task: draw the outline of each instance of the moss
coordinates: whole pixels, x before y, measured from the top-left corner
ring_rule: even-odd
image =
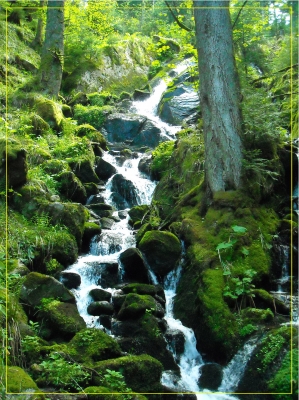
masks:
[[[132,390],[140,393],[149,392],[161,392],[161,388],[160,381],[163,368],[161,363],[159,361],[148,355],[143,355],[139,356],[128,356],[99,362],[94,364],[93,368],[100,373],[104,373],[108,369],[122,372],[126,383]],[[101,383],[96,376],[93,381],[96,385]]]
[[[78,126],[75,133],[80,137],[84,136],[91,140],[91,141],[99,143],[100,147],[105,150],[107,150],[107,143],[105,137],[96,129],[92,126],[88,124],[84,124]]]
[[[33,127],[33,132],[37,135],[42,135],[46,133],[50,130],[50,125],[40,116],[36,114],[33,114],[31,118],[31,122]]]
[[[119,400],[120,396],[121,395],[115,394],[115,393],[115,391],[103,386],[90,386],[86,388],[84,388],[84,393],[88,394],[87,395],[87,399],[90,400]],[[112,394],[110,393],[114,393],[114,394]]]
[[[135,293],[143,295],[145,294],[148,295],[153,296],[158,293],[156,292],[158,291],[156,287],[157,286],[139,283],[132,283],[127,285],[122,288],[122,291],[127,294],[128,293]]]
[[[57,159],[50,159],[52,160],[47,160],[43,162],[42,167],[45,172],[52,175],[55,175],[63,172],[70,171],[70,168],[67,162],[68,161]]]
[[[14,293],[10,291],[9,292],[7,304],[7,320],[10,321],[14,321],[18,324],[22,324],[20,323],[27,324],[28,322],[28,318],[22,306],[19,302],[18,295],[18,293]],[[21,281],[25,280],[21,277]]]
[[[118,318],[122,320],[125,319],[131,318],[135,319],[138,318],[146,312],[146,310],[153,310],[154,313],[156,309],[156,303],[152,296],[148,295],[141,295],[133,293],[129,293],[126,298],[118,314]]]
[[[272,312],[269,308],[265,310],[253,308],[247,308],[241,311],[241,313],[244,324],[247,323],[265,323],[273,321],[274,315]]]
[[[131,208],[128,213],[133,224],[138,221],[141,221],[148,212],[149,210],[149,206],[147,205],[139,205]]]
[[[154,150],[152,154],[153,160],[151,166],[151,173],[154,178],[154,179],[158,180],[167,172],[168,168],[168,163],[171,156],[173,152],[174,146],[175,141],[167,141],[162,143]]]
[[[26,394],[32,393],[29,400],[41,400],[45,399],[44,395],[38,394],[40,391],[35,383],[32,379],[23,369],[19,367],[14,366],[7,368],[7,394],[14,393],[28,393]]]
[[[35,110],[36,108],[36,113],[47,122],[50,126],[51,127],[56,130],[60,130],[59,129],[64,117],[61,108],[62,107],[53,101],[40,96],[36,99]]]
[[[74,116],[78,121],[79,124],[89,124],[93,126],[97,129],[100,129],[104,122],[106,116],[113,111],[113,107],[109,106],[105,106],[101,107],[97,106],[84,106],[80,104],[77,104],[74,108]]]
[[[152,229],[152,225],[149,223],[145,223],[147,224],[143,224],[139,229],[136,235],[136,242],[137,246],[138,246],[145,233],[151,231]]]

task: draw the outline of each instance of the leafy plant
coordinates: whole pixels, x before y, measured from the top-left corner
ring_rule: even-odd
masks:
[[[121,393],[129,393],[133,391],[129,388],[127,386],[123,376],[120,372],[108,369],[106,369],[106,373],[104,375],[104,379],[103,384],[107,387],[113,391]],[[125,399],[129,399],[132,397],[130,396],[125,396]]]
[[[240,336],[243,337],[249,336],[251,334],[257,330],[257,327],[251,324],[248,324],[244,326],[240,329]]]

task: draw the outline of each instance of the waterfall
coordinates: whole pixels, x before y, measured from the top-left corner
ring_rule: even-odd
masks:
[[[129,224],[129,217],[121,219],[116,217],[117,211],[114,215],[114,221],[110,229],[102,229],[102,233],[93,239],[90,246],[90,253],[79,257],[76,262],[66,270],[79,274],[81,278],[81,284],[79,288],[72,290],[76,298],[78,310],[88,326],[102,329],[111,334],[110,330],[101,325],[99,316],[92,316],[87,312],[87,308],[93,300],[89,293],[92,289],[103,288],[112,294],[117,292],[107,279],[107,271],[113,270],[115,279],[119,283],[122,277],[122,272],[119,263],[119,256],[124,250],[135,246],[136,242],[133,229]],[[200,400],[212,400],[221,399],[226,400],[235,399],[237,397],[222,393],[213,393],[208,390],[202,391],[198,384],[198,380],[200,376],[200,368],[204,363],[202,358],[196,347],[196,339],[192,329],[184,326],[181,321],[175,318],[173,312],[173,304],[184,261],[184,252],[179,266],[165,277],[163,283],[166,300],[166,313],[165,317],[168,327],[168,331],[177,332],[183,339],[182,351],[178,351],[169,339],[167,347],[172,353],[180,369],[180,377],[170,371],[164,371],[162,378],[162,384],[176,391],[189,392],[201,392],[196,396]],[[156,183],[151,181],[137,169],[142,154],[137,154],[136,158],[125,160],[121,167],[113,155],[106,152],[102,158],[114,166],[117,174],[120,174],[134,186],[134,198],[138,204],[150,204]],[[162,79],[154,88],[152,95],[146,100],[132,103],[132,109],[156,122],[168,137],[173,137],[180,127],[171,126],[162,122],[157,116],[157,108],[162,95],[166,88],[166,84]],[[248,344],[234,358],[224,371],[224,376],[219,390],[229,392],[235,388],[249,358],[252,347]],[[116,207],[113,195],[113,175],[106,183],[104,192],[100,192],[106,203]],[[180,72],[187,68],[188,63],[184,62],[177,66],[176,72]],[[151,279],[153,284],[158,284],[158,279],[148,266]]]

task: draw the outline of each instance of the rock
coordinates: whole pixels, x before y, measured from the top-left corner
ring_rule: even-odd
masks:
[[[62,110],[60,105],[51,100],[39,96],[36,100],[35,109],[36,109],[36,113],[46,121],[50,126],[52,128],[56,130],[59,130],[64,117],[63,116]]]
[[[142,221],[143,217],[144,219],[145,214],[147,214],[149,210],[149,206],[147,205],[139,205],[132,207],[128,212],[128,213],[133,224],[138,221]]]
[[[217,390],[221,383],[223,375],[223,371],[221,366],[219,364],[213,363],[208,363],[203,365],[198,369],[201,373],[200,378],[199,376],[198,384],[201,389]]]
[[[69,164],[72,170],[79,180],[83,183],[88,183],[92,182],[98,184],[100,181],[91,164],[90,160],[86,159],[82,159],[84,160],[80,160],[80,162],[75,161],[71,161]]]
[[[66,288],[71,289],[75,289],[79,287],[81,283],[81,278],[79,274],[73,272],[69,272],[65,271],[63,273],[62,271],[59,275],[61,282],[62,283],[63,283]]]
[[[83,184],[84,186],[88,197],[92,195],[94,195],[98,193],[99,192],[98,185],[96,183],[91,182]]]
[[[42,135],[50,129],[50,125],[42,118],[38,115],[37,114],[33,114],[31,118],[31,123],[33,127],[33,130],[36,135]]]
[[[95,301],[107,301],[109,302],[111,298],[111,293],[102,289],[98,288],[97,288],[90,290],[89,294],[93,299]]]
[[[123,266],[124,274],[124,279],[136,281],[142,283],[149,283],[148,271],[143,259],[141,253],[138,249],[134,248],[129,248],[120,254],[119,259]]]
[[[104,197],[100,194],[95,194],[91,196],[88,200],[88,205],[103,203],[105,202]]]
[[[0,141],[0,182],[3,181],[3,188],[5,188],[6,170],[6,162],[7,164],[7,168],[8,188],[15,188],[22,185],[26,183],[27,179],[27,172],[28,170],[26,158],[26,151],[22,147],[20,143],[13,139],[8,138],[6,147],[6,141],[3,137]]]
[[[150,172],[152,160],[152,156],[150,155],[151,156],[146,156],[142,158],[139,162],[138,166],[138,170],[143,173],[149,176],[150,176]]]
[[[185,340],[184,334],[180,330],[174,329],[168,329],[165,334],[165,337],[171,347],[176,355],[180,355],[183,354],[184,350]]]
[[[147,310],[157,317],[162,318],[164,315],[164,311],[159,303],[157,303],[153,297],[149,295],[140,295],[133,293],[129,293],[126,298],[117,316],[118,320],[133,319],[137,319],[141,317]]]
[[[45,396],[39,392],[40,390],[32,379],[22,368],[15,366],[7,366],[7,381],[6,392],[11,393],[16,393],[11,397],[8,393],[5,398],[20,398],[19,393],[22,392],[27,394],[21,396],[21,398],[25,400],[29,399],[40,400],[44,400]]]
[[[111,263],[103,263],[97,264],[97,271],[94,272],[98,275],[99,275],[99,280],[98,278],[97,284],[104,288],[106,288],[113,287],[119,283],[120,279],[119,275],[118,274],[118,264],[114,262],[109,262]]]
[[[91,239],[96,235],[99,235],[102,231],[100,226],[99,223],[89,221],[84,224],[84,231],[82,241],[82,248],[84,249],[88,249],[88,247],[90,244]]]
[[[82,92],[78,92],[71,100],[69,103],[70,106],[73,106],[77,104],[87,105],[89,104],[89,100],[86,94]]]
[[[55,202],[60,202],[60,196],[58,195],[53,195],[50,197],[50,201]]]
[[[100,157],[96,157],[95,162],[95,172],[99,178],[104,180],[105,181],[109,179],[111,177],[116,173],[116,168],[106,161],[104,160]]]
[[[114,207],[108,204],[102,203],[92,203],[90,204],[89,204],[88,208],[92,209],[93,211],[97,213],[99,211],[114,211]]]
[[[26,277],[23,283],[20,293],[20,298],[22,302],[30,306],[34,307],[40,305],[42,299],[47,298],[59,298],[61,301],[66,302],[75,303],[75,296],[61,283],[52,277],[35,272],[30,272]]]
[[[151,267],[156,274],[162,277],[172,270],[178,263],[180,259],[181,253],[181,245],[179,239],[173,234],[169,232],[161,231],[150,231],[145,233],[138,245],[138,247],[145,256]]]
[[[86,204],[87,196],[86,191],[83,185],[73,172],[69,171],[65,171],[60,174],[56,178],[59,183],[59,191],[65,198],[82,204]]]
[[[103,157],[104,155],[104,150],[100,147],[99,143],[93,142],[91,142],[92,148],[95,156],[98,157],[96,156]]]
[[[80,137],[86,137],[94,143],[92,144],[98,144],[102,150],[107,150],[107,144],[106,140],[102,134],[95,128],[92,126],[88,124],[82,124],[84,125],[79,125],[76,130],[76,134]]]
[[[72,109],[71,107],[65,104],[64,103],[61,107],[63,115],[66,118],[73,118],[73,114]]]
[[[22,58],[18,55],[16,55],[15,60],[16,64],[20,67],[26,70],[27,71],[31,72],[35,72],[37,71],[37,67],[35,65],[28,61],[23,58]]]
[[[161,387],[160,382],[163,368],[161,363],[157,360],[149,355],[144,354],[139,356],[131,356],[120,357],[116,359],[111,359],[99,362],[92,367],[101,375],[105,373],[107,369],[117,371],[123,374],[126,384],[135,392],[161,392]],[[93,384],[97,385],[101,384],[102,380],[96,374],[93,379]]]
[[[169,138],[163,134],[163,133],[159,127],[158,127],[154,121],[148,120],[141,126],[141,127],[138,133],[137,134],[134,138],[131,144],[134,146],[140,146],[145,145],[151,148],[153,148],[157,147],[159,143],[164,141],[169,140]]]
[[[130,208],[138,204],[138,198],[134,184],[129,180],[128,180],[121,174],[115,174],[113,178],[112,179],[112,189],[113,191],[118,193],[118,195],[122,196],[122,197],[128,206],[123,208],[131,207]]]
[[[101,225],[102,229],[106,229],[110,230],[113,224],[114,224],[114,220],[106,217],[102,217],[100,221],[101,221]]]
[[[125,114],[117,113],[109,115],[104,124],[103,128],[103,132],[106,132],[106,136],[109,142],[123,142],[126,140],[133,140],[138,133],[142,126],[146,122],[146,117],[141,116],[136,114]]]
[[[188,86],[184,84],[179,84],[178,86],[167,91],[163,96],[161,101],[159,105],[159,115],[162,120],[173,125],[181,125],[185,119],[189,117],[198,111],[199,103],[199,97],[192,87]]]
[[[120,210],[119,212],[118,210],[118,215],[120,219],[126,219],[126,218],[128,214],[129,213],[125,210]]]
[[[86,365],[93,366],[93,363],[110,358],[118,357],[122,354],[119,346],[117,342],[111,337],[107,334],[101,330],[96,328],[86,328],[76,334],[68,344],[70,356],[77,362],[83,363]]]
[[[102,314],[108,315],[112,315],[114,312],[114,310],[113,305],[106,301],[97,301],[90,303],[88,307],[87,306],[87,311],[90,315],[99,316]]]
[[[120,311],[119,310],[124,302],[126,297],[126,295],[122,294],[117,294],[112,296],[112,302],[116,311]],[[116,335],[118,335],[117,332]]]
[[[47,320],[47,326],[51,329],[52,335],[57,336],[61,335],[64,339],[69,339],[75,335],[78,332],[86,327],[86,325],[83,319],[80,315],[75,304],[63,303],[55,300],[46,306],[44,311],[41,316],[41,321]]]
[[[99,318],[99,320],[100,324],[106,328],[106,329],[111,330],[112,322],[112,317],[109,315],[101,315]]]
[[[145,233],[151,231],[153,229],[151,224],[149,223],[145,223],[139,228],[137,233],[136,236],[136,245],[138,246]]]

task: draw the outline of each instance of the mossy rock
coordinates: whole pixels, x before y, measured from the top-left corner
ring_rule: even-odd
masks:
[[[86,204],[87,196],[86,191],[83,185],[73,172],[69,171],[66,171],[59,174],[56,178],[59,184],[59,191],[65,198],[82,204]]]
[[[27,152],[26,151],[19,142],[11,138],[7,138],[7,144],[6,141],[3,137],[0,141],[0,181],[5,189],[6,169],[6,162],[8,167],[7,171],[8,187],[11,188],[15,188],[22,185],[22,184],[26,183],[27,179],[28,166],[27,165],[26,156]]]
[[[137,234],[136,235],[136,245],[138,246],[145,233],[151,231],[153,228],[151,224],[150,223],[146,223],[142,225],[141,226],[138,230]]]
[[[35,109],[36,109],[36,113],[47,122],[50,126],[51,127],[56,130],[59,130],[64,117],[61,108],[61,106],[53,101],[42,97],[38,97],[36,100]]]
[[[67,118],[72,118],[73,116],[72,108],[69,105],[63,104],[61,107],[62,112],[64,117]]]
[[[145,233],[138,245],[138,247],[144,254],[151,267],[156,274],[160,276],[165,276],[169,272],[176,267],[180,259],[181,253],[181,245],[179,239],[173,234],[169,232],[161,231],[150,231]]]
[[[50,129],[50,125],[40,116],[36,114],[33,114],[31,118],[32,128],[33,126],[33,132],[37,135],[42,135],[49,131]]]
[[[59,173],[70,171],[70,168],[67,162],[68,161],[56,159],[50,159],[52,160],[47,160],[43,162],[42,167],[45,172],[51,175],[52,175],[61,174]]]
[[[76,93],[69,103],[70,106],[73,106],[78,104],[87,105],[89,104],[89,100],[86,94],[82,92],[77,92],[79,93]]]
[[[20,296],[21,301],[26,304],[33,307],[37,306],[41,304],[41,300],[45,298],[50,298],[59,299],[65,302],[75,303],[75,296],[68,290],[64,286],[64,285],[51,276],[45,275],[36,272],[32,272],[26,276],[21,289]]]
[[[90,183],[86,183],[82,185],[84,186],[88,197],[92,195],[94,195],[98,193],[99,191],[97,184],[92,182],[88,182]]]
[[[138,249],[134,248],[129,248],[120,254],[119,259],[123,266],[124,274],[124,279],[130,281],[135,281],[143,283],[149,283],[148,269],[147,268],[141,253]]]
[[[69,164],[71,168],[74,173],[79,179],[83,184],[92,182],[97,184],[101,182],[95,172],[91,162],[89,159],[81,159],[83,160],[75,161],[70,161]]]
[[[22,306],[19,301],[18,294],[19,293],[13,293],[10,291],[8,296],[7,299],[7,322],[14,321],[18,324],[27,324],[28,322],[28,318]],[[3,301],[6,301],[6,298],[4,298]]]
[[[142,295],[147,295],[154,296],[159,293],[160,295],[161,289],[153,285],[137,283],[132,283],[123,287],[122,290],[125,294],[132,293],[136,293]]]
[[[32,379],[22,368],[15,366],[11,366],[7,368],[7,386],[6,391],[9,399],[11,393],[15,393],[14,397],[15,396],[23,400],[44,400],[45,396],[39,392],[41,392],[35,383]],[[22,393],[21,395],[17,395],[18,393]]]
[[[93,142],[99,143],[100,147],[104,150],[107,150],[107,142],[104,136],[95,128],[91,125],[87,124],[82,124],[77,127],[75,133],[80,137],[86,137],[92,141]]]
[[[135,206],[131,208],[128,212],[128,213],[133,224],[138,221],[141,221],[144,217],[147,212],[148,214],[149,208],[149,206],[147,205],[138,205],[140,206]],[[147,222],[146,220],[145,222]]]
[[[68,351],[71,356],[75,361],[89,365],[93,365],[93,363],[99,361],[104,360],[108,358],[115,358],[121,356],[121,350],[117,342],[110,336],[101,330],[94,328],[86,328],[77,333],[76,334],[69,343],[68,347]]]
[[[76,333],[85,328],[86,328],[86,324],[82,317],[81,317],[75,304],[65,303],[61,302],[57,300],[54,300],[44,306],[42,312],[38,316],[39,319],[45,323],[47,327],[51,330],[51,336],[60,337],[64,339],[69,339],[73,337]]]
[[[274,313],[278,312],[279,313],[283,315],[289,315],[290,311],[290,310],[282,301],[275,298],[270,293],[263,289],[253,289],[253,293],[255,297],[254,300],[257,307],[263,309],[269,309]]]
[[[90,386],[86,388],[84,388],[84,393],[86,393],[87,397],[88,400],[119,400],[120,396],[119,394],[115,393],[115,391],[103,386]]]
[[[90,243],[90,241],[95,235],[99,235],[101,232],[101,227],[100,225],[93,222],[86,222],[84,225],[84,231],[82,241],[82,246],[85,247],[89,245]]]
[[[133,293],[129,293],[126,298],[117,316],[119,320],[132,319],[137,319],[144,315],[147,309],[155,315],[161,317],[164,315],[164,311],[159,303],[157,303],[153,297],[149,295],[141,295]]]
[[[247,308],[243,310],[241,310],[241,314],[243,319],[244,324],[247,323],[267,323],[271,322],[274,318],[274,314],[273,313],[269,308],[264,310],[255,308]]]
[[[121,372],[123,375],[126,383],[133,391],[141,393],[148,392],[161,392],[162,388],[160,382],[163,369],[162,365],[159,361],[148,355],[141,355],[139,356],[128,356],[99,362],[94,364],[93,368],[99,373],[103,374],[108,369]],[[100,384],[99,379],[96,375],[93,379],[95,385]]]

